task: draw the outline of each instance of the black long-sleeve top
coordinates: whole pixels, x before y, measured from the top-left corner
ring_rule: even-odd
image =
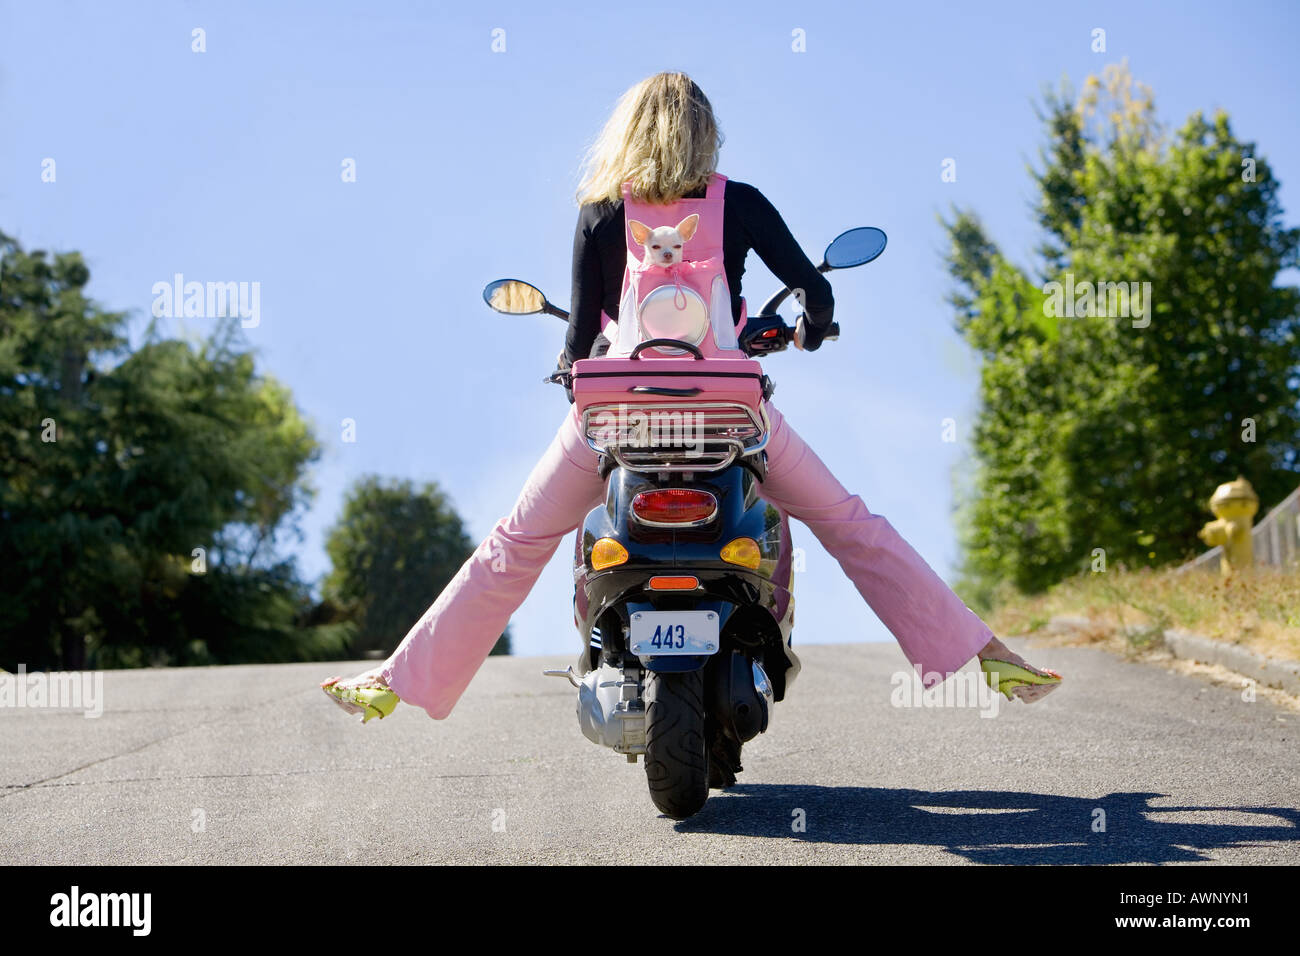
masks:
[[[772,273],[790,289],[803,289],[808,321],[819,328],[827,328],[834,317],[831,285],[802,251],[774,206],[754,186],[728,179],[725,185],[723,243],[725,271],[732,300],[733,321],[739,323],[741,306],[741,284],[746,254],[753,248]],[[588,357],[600,330],[600,311],[617,320],[622,280],[627,260],[623,200],[585,204],[580,210],[574,239],[571,311],[564,355],[570,361]],[[702,188],[684,198],[703,198]]]

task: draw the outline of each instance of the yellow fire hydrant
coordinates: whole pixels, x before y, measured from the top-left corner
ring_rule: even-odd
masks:
[[[1252,521],[1259,508],[1259,498],[1247,480],[1240,476],[1234,481],[1220,484],[1209,501],[1209,507],[1218,520],[1207,522],[1197,535],[1210,547],[1222,545],[1223,550],[1220,566],[1223,576],[1230,576],[1233,572],[1253,565]]]

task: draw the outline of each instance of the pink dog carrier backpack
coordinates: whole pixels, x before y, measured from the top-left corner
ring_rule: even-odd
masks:
[[[640,471],[685,472],[721,470],[742,456],[759,454],[766,443],[769,427],[763,404],[771,387],[758,362],[744,356],[739,347],[723,259],[723,204],[726,176],[714,173],[702,199],[682,199],[667,205],[650,205],[633,199],[629,183],[623,183],[624,225],[627,259],[617,323],[610,321],[603,331],[612,344],[606,356],[573,362],[573,395],[588,443],[626,468]],[[675,226],[694,213],[700,217],[694,235],[684,242],[680,264],[669,266],[643,265],[644,247],[632,236],[631,219],[650,227]],[[650,344],[669,338],[683,345]]]
[[[629,183],[623,183],[624,217],[624,236],[627,247],[627,264],[623,280],[618,322],[606,327],[605,334],[612,344],[607,357],[627,357],[641,341],[653,338],[676,338],[698,347],[707,358],[731,352],[730,357],[740,356],[723,259],[723,210],[726,176],[713,174],[703,199],[683,199],[667,205],[651,205],[633,199]],[[680,263],[673,266],[643,265],[644,248],[635,238],[630,224],[634,219],[652,228],[674,226],[693,214],[700,218],[694,235],[684,245]]]

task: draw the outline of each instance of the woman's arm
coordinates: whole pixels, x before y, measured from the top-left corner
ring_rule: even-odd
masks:
[[[741,200],[749,243],[772,273],[789,288],[803,290],[803,303],[813,330],[824,333],[833,320],[834,303],[831,285],[804,253],[775,207],[754,187],[744,183],[729,184],[728,190],[738,186]],[[816,344],[820,345],[821,335],[816,335]]]
[[[600,319],[604,294],[602,267],[596,236],[601,221],[594,206],[588,204],[580,209],[573,244],[571,308],[564,355],[569,363],[589,356],[593,344],[600,331]]]

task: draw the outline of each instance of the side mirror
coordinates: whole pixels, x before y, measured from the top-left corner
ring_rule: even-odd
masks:
[[[825,252],[823,263],[827,269],[841,269],[855,267],[874,260],[883,252],[887,243],[887,237],[883,230],[875,227],[859,227],[844,232],[831,242]]]
[[[483,291],[484,301],[493,309],[501,313],[521,315],[534,314],[544,311],[548,303],[540,290],[528,283],[512,279],[500,279],[488,284]]]

